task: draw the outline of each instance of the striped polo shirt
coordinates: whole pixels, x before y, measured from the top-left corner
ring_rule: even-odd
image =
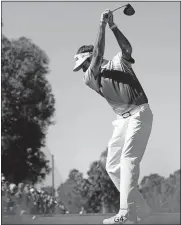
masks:
[[[121,51],[111,60],[103,60],[99,73],[95,77],[90,67],[86,71],[83,79],[86,85],[90,87],[107,100],[107,101],[113,109],[116,114],[120,115],[125,112],[134,108],[139,105],[144,104],[149,102],[144,91],[133,70],[130,62],[122,57]]]

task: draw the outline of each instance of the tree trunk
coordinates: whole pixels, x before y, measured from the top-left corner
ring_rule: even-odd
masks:
[[[107,208],[104,202],[104,200],[102,200],[102,213],[105,214],[107,213]]]

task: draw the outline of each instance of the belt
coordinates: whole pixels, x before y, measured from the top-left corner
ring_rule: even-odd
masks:
[[[140,110],[143,106],[144,108],[149,106],[148,105],[147,103],[145,104],[144,104],[137,106],[137,107],[123,113],[120,115],[124,118],[127,118],[133,115],[139,111],[140,111]]]

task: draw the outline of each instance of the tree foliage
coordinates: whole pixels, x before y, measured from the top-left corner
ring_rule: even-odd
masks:
[[[80,196],[81,198],[80,203],[79,205],[84,207],[84,208],[86,212],[94,213],[110,211],[113,212],[117,211],[119,207],[119,193],[110,179],[104,167],[100,161],[95,161],[90,165],[90,169],[87,173],[87,178],[83,178],[82,174],[79,171],[75,170],[75,169],[71,171],[69,175],[69,179],[73,179],[75,183],[72,193],[76,194],[76,196]],[[100,159],[102,155],[106,154],[107,149],[102,153]]]
[[[45,194],[52,195],[52,193],[54,197],[55,195],[55,188],[54,190],[52,186],[45,186],[40,188],[42,189],[40,190],[44,191]]]
[[[66,186],[64,190],[69,190],[67,196],[71,197],[71,204],[76,201],[79,202],[78,211],[76,208],[76,204],[74,204],[74,208],[72,212],[78,212],[82,205],[87,213],[97,213],[101,212],[106,213],[117,213],[119,209],[119,201],[120,197],[119,192],[115,187],[108,175],[105,169],[105,165],[104,161],[107,156],[107,149],[100,155],[100,160],[92,163],[87,173],[87,177],[85,179],[79,171],[75,169],[70,171],[69,178],[66,182]],[[155,212],[180,212],[180,169],[173,174],[171,174],[169,178],[165,178],[157,174],[151,174],[148,176],[143,177],[142,181],[140,182],[139,189],[141,193],[147,202]],[[78,201],[75,197],[79,196]],[[70,183],[72,188],[70,190]]]
[[[58,194],[59,201],[63,202],[68,211],[72,213],[79,213],[83,204],[83,200],[82,196],[81,196],[78,188],[81,184],[83,181],[83,174],[76,169],[72,169],[69,174],[68,179],[62,184],[61,184],[57,190]]]
[[[87,201],[85,201],[85,209],[90,212],[107,212],[107,211],[111,212],[115,212],[118,210],[119,206],[119,191],[118,191],[109,177],[105,169],[100,162],[101,161],[96,161],[91,164],[89,171],[87,172],[88,176],[87,181],[85,181],[85,185],[83,188],[84,191],[83,194],[87,199]]]
[[[157,174],[150,174],[149,176],[145,176],[142,180],[140,184],[140,191],[147,202],[151,207],[153,211],[160,212],[164,211],[165,212],[179,212],[180,210],[180,170],[176,171],[167,178],[162,177]]]
[[[1,117],[2,131],[1,141],[2,147],[2,171],[8,180],[17,183],[26,180],[30,180],[34,183],[45,178],[45,176],[50,170],[48,162],[44,154],[41,150],[45,143],[46,134],[48,127],[52,122],[51,120],[55,110],[54,106],[55,102],[50,85],[45,75],[49,72],[48,65],[49,61],[47,55],[36,45],[30,40],[24,37],[11,41],[3,35],[2,38],[1,79],[1,96],[2,118]]]

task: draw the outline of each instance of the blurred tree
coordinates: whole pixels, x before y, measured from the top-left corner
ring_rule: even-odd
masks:
[[[176,171],[167,178],[162,178],[164,177],[157,175],[159,174],[152,174],[149,176],[145,176],[142,180],[140,184],[140,190],[149,205],[152,207],[153,211],[158,212],[179,212],[180,210],[180,170]]]
[[[161,193],[161,185],[163,181],[164,183],[164,177],[161,176],[157,174],[150,174],[149,176],[145,176],[140,183],[140,191],[147,202],[153,210],[154,211],[158,211],[160,208],[160,201],[161,201],[159,196]]]
[[[167,178],[166,178],[162,184],[162,198],[161,207],[164,209],[166,209],[170,212],[180,212],[180,170],[177,170]]]
[[[142,182],[141,180],[140,185],[141,187],[152,186],[160,185],[164,179],[165,178],[157,174],[151,174],[148,176],[143,177]]]
[[[53,187],[52,186],[44,186],[44,187],[41,187],[41,190],[44,191],[44,192],[49,195],[52,195],[53,192],[54,190],[54,194],[55,194],[55,189],[53,190]],[[55,195],[54,195],[55,196]]]
[[[46,133],[49,125],[53,124],[51,120],[55,110],[54,106],[55,102],[50,85],[46,78],[46,74],[49,72],[48,67],[48,58],[42,50],[28,39],[24,37],[11,41],[2,34],[1,77],[1,101],[2,113],[1,122],[2,126],[1,129],[2,133],[1,137],[2,145],[2,171],[8,181],[18,183],[24,180],[30,180],[34,183],[45,178],[45,176],[50,170],[48,162],[44,154],[41,149],[45,144]]]
[[[84,200],[84,204],[83,205],[87,213],[88,212],[94,212],[92,213],[102,212],[106,213],[107,212],[117,212],[119,208],[119,192],[114,185],[110,179],[105,169],[105,163],[107,155],[107,147],[106,150],[101,154],[100,159],[99,161],[96,161],[91,164],[90,167],[89,171],[87,172],[88,178],[83,180],[80,184],[78,188],[79,191],[81,195]]]
[[[72,169],[69,174],[69,179],[73,181],[75,181],[76,184],[79,184],[81,182],[83,178],[83,174],[76,169]]]
[[[63,202],[68,211],[72,213],[79,213],[80,209],[81,211],[82,202],[82,198],[79,191],[77,187],[82,183],[83,179],[83,174],[76,169],[72,169],[69,173],[68,178],[64,183],[60,185],[58,189],[57,188],[58,196],[59,200]]]

